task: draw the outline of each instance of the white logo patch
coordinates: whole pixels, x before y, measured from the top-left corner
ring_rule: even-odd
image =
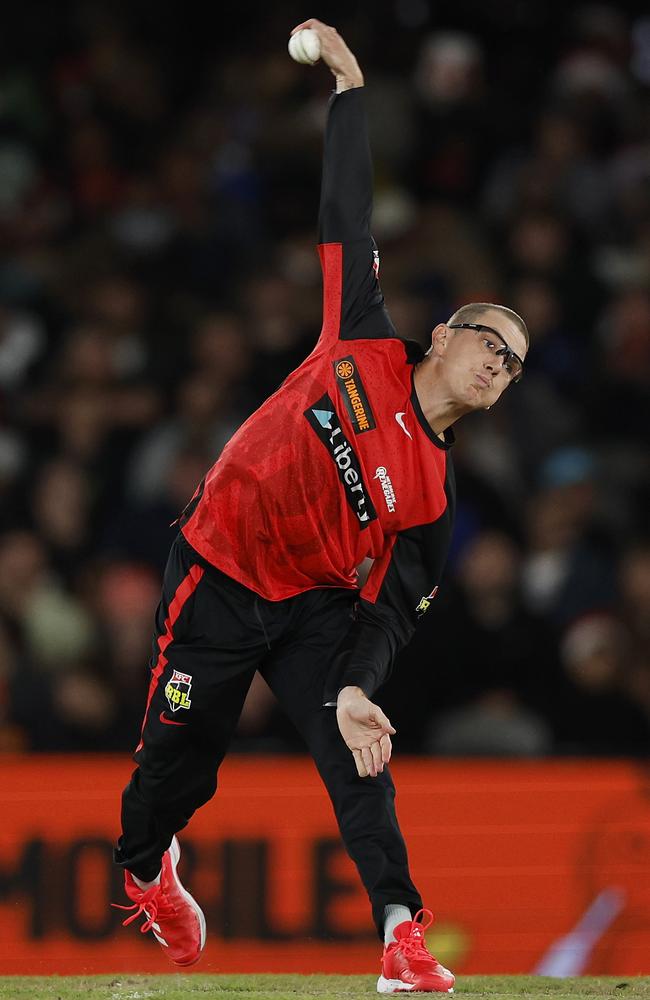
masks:
[[[406,435],[412,440],[412,435],[406,427],[404,421],[405,411],[395,413],[395,418],[397,422]]]
[[[191,706],[190,694],[192,685],[192,675],[186,674],[178,670],[174,669],[172,676],[166,686],[164,693],[172,712],[176,712],[180,709],[184,709],[189,710]]]
[[[381,466],[376,469],[374,478],[379,480],[381,484],[387,508],[390,513],[395,512],[396,502],[396,498],[391,479],[385,467]]]

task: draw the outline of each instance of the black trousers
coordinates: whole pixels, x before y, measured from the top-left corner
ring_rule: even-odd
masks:
[[[396,819],[394,785],[387,769],[375,778],[358,778],[353,757],[338,731],[335,709],[322,706],[325,681],[335,651],[350,626],[354,593],[340,589],[316,589],[277,603],[265,600],[206,563],[179,534],[172,547],[165,573],[162,599],[157,612],[150,688],[141,740],[134,757],[138,765],[122,797],[122,834],[115,852],[115,862],[145,881],[155,879],[173,835],[186,826],[194,812],[214,795],[217,785],[217,772],[230,744],[254,672],[259,670],[304,739],[331,798],[345,847],[356,865],[371,902],[375,922],[381,937],[385,904],[402,903],[415,913],[423,903],[409,875],[406,847]]]

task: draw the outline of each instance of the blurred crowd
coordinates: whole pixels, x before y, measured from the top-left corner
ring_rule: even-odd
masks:
[[[218,38],[180,5],[78,3],[42,7],[28,2],[16,13],[22,29],[2,40],[0,88],[0,750],[130,750],[137,741],[148,683],[152,620],[175,519],[233,431],[309,352],[320,327],[321,282],[314,246],[323,124],[332,81],[325,68],[298,67],[285,53],[289,28],[313,12],[293,3],[239,20]],[[491,413],[467,417],[457,429],[458,526],[444,585],[381,698],[398,731],[399,750],[444,755],[646,754],[650,729],[650,483],[647,446],[650,410],[650,16],[632,5],[567,4],[560,20],[543,0],[489,4],[388,0],[379,4],[325,4],[317,14],[337,25],[358,55],[365,72],[377,187],[373,229],[382,253],[382,288],[399,333],[425,343],[430,329],[467,300],[503,301],[526,317],[532,340],[525,376]],[[235,745],[241,749],[298,749],[297,740],[258,678],[247,702]]]

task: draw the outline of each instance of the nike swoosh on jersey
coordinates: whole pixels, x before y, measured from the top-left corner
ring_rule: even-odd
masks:
[[[164,712],[161,712],[159,718],[161,722],[168,725],[179,726],[184,726],[189,724],[185,722],[178,722],[169,719],[165,717]]]
[[[405,411],[395,413],[395,418],[397,422],[406,435],[412,440],[412,435],[406,427],[403,419],[405,415]]]

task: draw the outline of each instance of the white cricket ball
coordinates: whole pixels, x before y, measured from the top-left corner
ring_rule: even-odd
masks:
[[[321,50],[319,36],[313,29],[305,28],[290,37],[288,48],[289,53],[296,62],[304,64],[313,65],[319,60]]]

